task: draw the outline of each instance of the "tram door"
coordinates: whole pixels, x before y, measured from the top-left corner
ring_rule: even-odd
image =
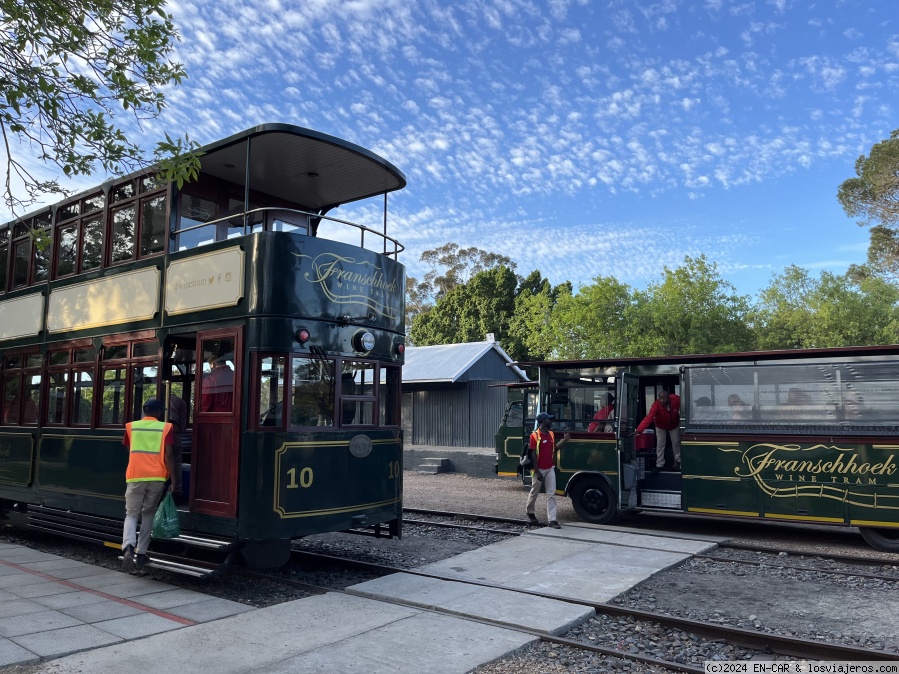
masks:
[[[241,356],[242,351],[241,332],[239,327],[197,332],[196,352],[197,358],[194,405],[194,438],[191,483],[191,511],[234,518],[237,513],[240,426]]]

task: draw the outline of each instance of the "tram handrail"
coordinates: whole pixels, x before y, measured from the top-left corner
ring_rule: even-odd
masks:
[[[235,213],[185,228],[172,230],[169,237],[174,240],[177,235],[211,226],[240,217],[247,223],[246,216],[256,213],[271,211],[294,213],[338,223],[352,227],[360,230],[360,247],[364,247],[365,232],[369,232],[385,241],[383,254],[397,259],[399,253],[405,251],[405,246],[393,237],[363,225],[349,221],[292,208],[278,207],[262,207],[256,209]],[[386,245],[388,241],[393,244],[393,253],[388,253]],[[244,234],[247,234],[247,224],[243,225]],[[313,233],[309,236],[318,236]],[[263,225],[264,230],[269,230]]]

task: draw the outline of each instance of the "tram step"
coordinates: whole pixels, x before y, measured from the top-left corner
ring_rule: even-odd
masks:
[[[153,568],[201,579],[209,579],[217,575],[223,574],[227,569],[221,565],[202,565],[202,563],[195,563],[187,564],[184,560],[161,555],[158,553],[152,553],[146,567]],[[122,560],[121,554],[118,560]]]
[[[27,518],[29,528],[48,532],[82,541],[104,543],[111,540],[121,540],[122,530],[122,521],[112,518],[82,514],[55,508],[34,505],[28,507]]]
[[[419,473],[436,474],[444,472],[450,472],[451,466],[451,461],[447,458],[425,458],[422,463],[418,464],[417,471]]]
[[[640,501],[639,506],[677,510],[681,510],[681,492],[657,490],[641,490],[639,494]]]

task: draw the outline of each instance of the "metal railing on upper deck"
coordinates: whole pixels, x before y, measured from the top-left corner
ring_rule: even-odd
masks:
[[[242,231],[239,235],[245,235],[254,231],[279,231],[272,229],[274,223],[263,216],[262,222],[252,223],[249,216],[258,213],[274,212],[279,214],[292,213],[304,216],[307,224],[303,225],[287,221],[283,222],[295,229],[306,229],[307,235],[318,237],[317,226],[315,234],[311,233],[311,220],[325,220],[354,228],[359,231],[359,246],[365,248],[365,238],[367,233],[383,241],[383,254],[394,259],[398,259],[398,254],[406,248],[397,240],[384,232],[380,232],[364,225],[341,219],[296,209],[280,207],[262,207],[247,211],[243,211],[187,227],[170,231],[170,238],[174,240],[181,235],[188,232],[197,231],[210,227],[216,227],[222,223],[230,223],[239,218],[243,220]],[[198,247],[222,240],[226,240],[232,236],[221,238],[214,236],[212,240],[200,242],[195,246],[190,246],[185,248]],[[389,251],[388,243],[392,245],[393,250]]]

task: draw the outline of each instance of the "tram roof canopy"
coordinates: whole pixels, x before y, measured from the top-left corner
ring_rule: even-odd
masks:
[[[267,124],[254,127],[202,148],[203,154],[200,159],[203,173],[243,185],[248,175],[250,188],[303,205],[312,210],[323,212],[338,205],[401,189],[406,186],[406,178],[398,168],[369,150],[344,140],[305,128],[284,124]]]

